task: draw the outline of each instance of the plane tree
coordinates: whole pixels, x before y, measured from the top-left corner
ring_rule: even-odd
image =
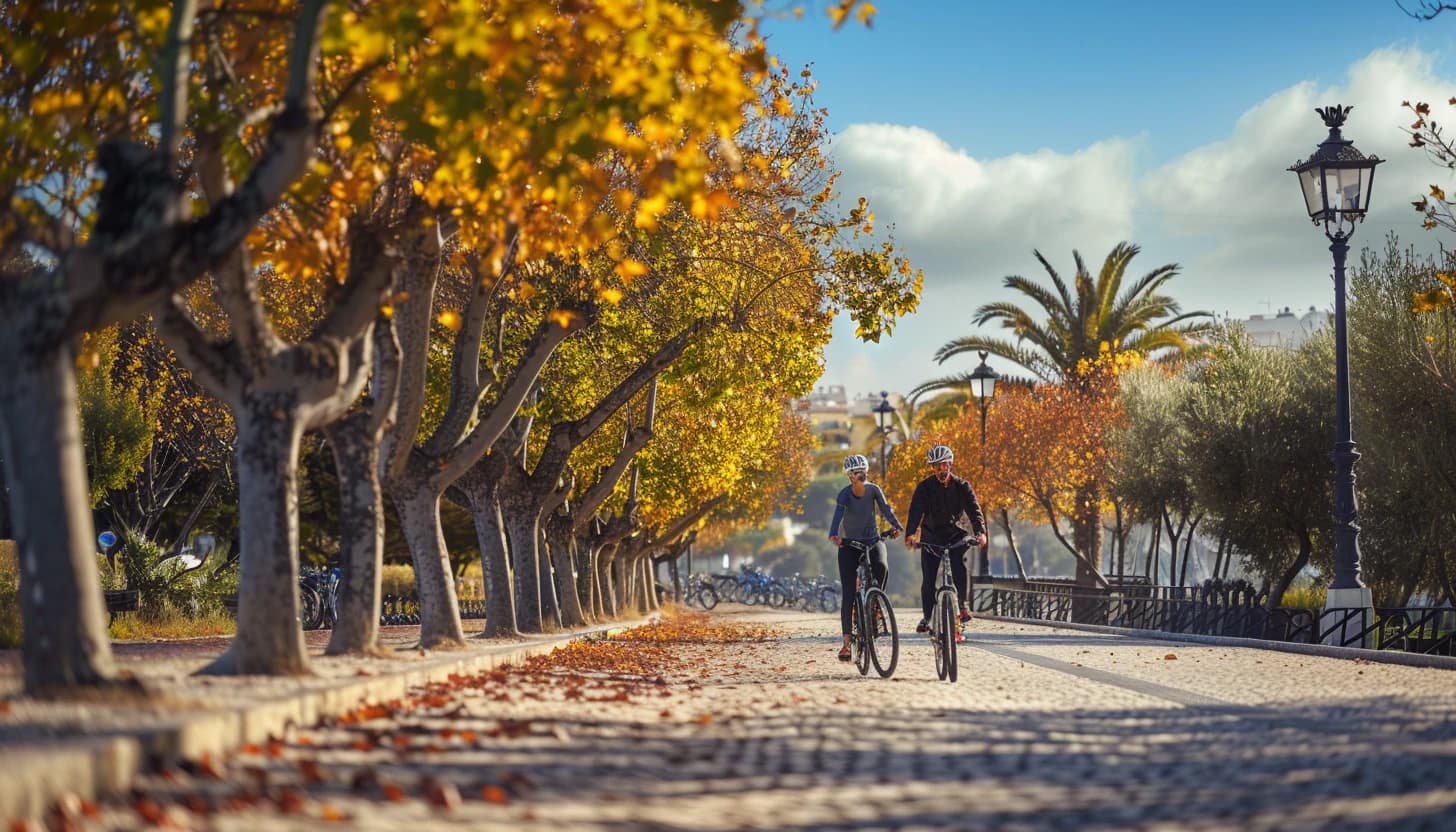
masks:
[[[131,320],[224,261],[306,167],[321,123],[313,92],[319,39],[325,24],[322,1],[304,2],[259,26],[259,39],[277,47],[254,72],[269,75],[275,92],[268,110],[250,115],[260,151],[239,170],[240,182],[228,195],[205,206],[194,205],[186,186],[192,170],[209,160],[193,143],[200,119],[192,118],[195,88],[190,72],[206,32],[230,14],[224,10],[199,10],[195,0],[170,3],[60,2],[4,5],[0,39],[0,99],[11,114],[0,134],[0,198],[8,209],[0,230],[0,262],[11,263],[19,250],[37,253],[36,267],[0,276],[0,439],[20,556],[26,689],[33,692],[109,684],[117,677],[107,641],[75,405],[74,342],[84,332]]]

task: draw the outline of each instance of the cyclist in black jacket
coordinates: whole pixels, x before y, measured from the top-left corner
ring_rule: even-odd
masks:
[[[983,512],[968,481],[951,473],[952,451],[947,445],[936,445],[927,453],[927,460],[934,472],[916,486],[911,499],[905,537],[905,547],[914,549],[921,539],[936,545],[945,545],[963,539],[962,544],[950,550],[952,575],[958,596],[960,621],[968,621],[971,617],[967,604],[968,574],[965,555],[971,545],[983,546],[987,539]],[[917,632],[928,632],[928,620],[934,601],[935,581],[938,565],[937,558],[929,552],[921,550],[923,616],[916,628]],[[969,519],[973,536],[966,536],[957,523],[963,515]]]

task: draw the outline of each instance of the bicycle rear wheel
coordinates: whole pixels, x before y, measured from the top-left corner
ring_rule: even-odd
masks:
[[[870,655],[873,643],[871,635],[873,626],[867,614],[868,609],[862,596],[857,596],[854,603],[854,618],[852,632],[852,641],[855,646],[855,663],[857,668],[862,676],[867,675],[870,664]]]
[[[300,621],[303,629],[310,630],[322,628],[323,623],[323,607],[321,599],[317,591],[311,586],[301,582],[299,586],[300,606]]]
[[[897,623],[892,606],[886,594],[878,588],[871,588],[867,594],[867,604],[868,614],[866,618],[870,625],[870,656],[878,674],[883,678],[889,678],[893,673],[897,665],[899,648]]]
[[[698,594],[697,599],[701,607],[705,610],[711,610],[716,607],[719,601],[719,597],[717,591],[710,585],[705,584],[701,588]]]
[[[946,672],[944,678],[951,682],[956,682],[958,673],[957,645],[956,640],[958,623],[957,618],[957,601],[954,593],[945,593],[941,600],[941,621],[942,639],[946,658],[945,663]]]

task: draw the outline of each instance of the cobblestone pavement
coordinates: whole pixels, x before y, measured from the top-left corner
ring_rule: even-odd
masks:
[[[905,634],[894,679],[865,678],[835,658],[837,621],[829,616],[732,608],[715,614],[715,620],[774,625],[781,634],[768,642],[640,644],[644,664],[598,673],[500,671],[423,693],[412,702],[312,728],[234,757],[152,776],[125,802],[81,822],[87,828],[137,828],[144,817],[178,826],[227,830],[348,828],[390,830],[449,828],[520,830],[937,829],[1342,829],[1456,829],[1456,676],[1447,671],[976,621],[962,650],[960,682],[937,682],[926,638]]]

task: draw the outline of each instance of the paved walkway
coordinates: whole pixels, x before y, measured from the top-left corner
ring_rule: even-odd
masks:
[[[1449,671],[979,621],[972,626],[958,684],[938,682],[925,638],[907,634],[894,679],[864,678],[834,658],[836,621],[829,616],[729,608],[715,621],[774,626],[779,635],[763,642],[577,645],[552,661],[464,676],[401,698],[188,767],[145,777],[130,800],[72,811],[81,828],[141,828],[146,817],[188,828],[317,830],[324,821],[357,829],[646,830],[813,829],[1245,829],[1456,829],[1456,675]]]

